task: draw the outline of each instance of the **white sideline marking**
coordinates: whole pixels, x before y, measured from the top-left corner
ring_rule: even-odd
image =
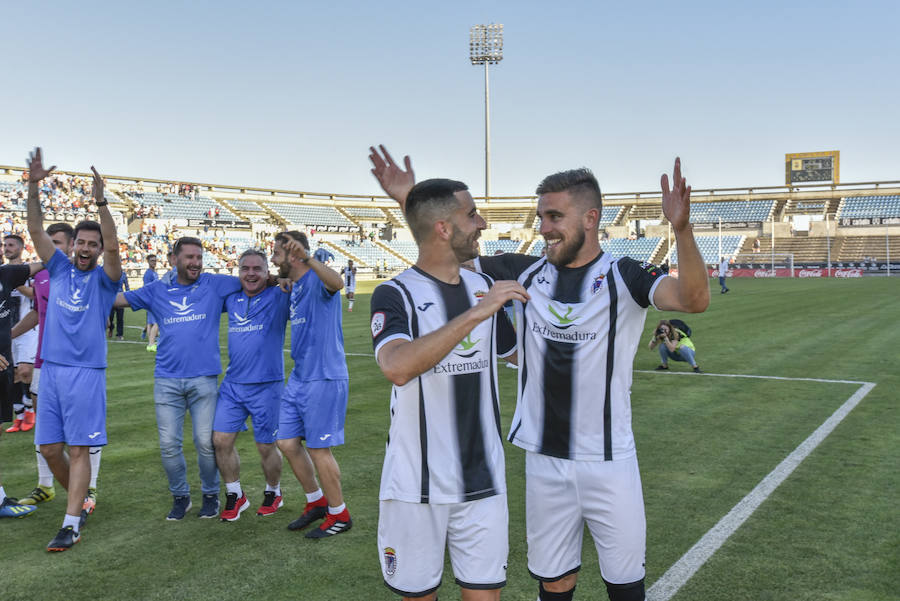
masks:
[[[684,375],[700,375],[825,382],[830,383],[850,383],[861,384],[860,388],[771,472],[653,584],[648,590],[646,597],[649,601],[669,601],[678,591],[794,470],[836,427],[876,385],[875,383],[805,378],[793,378],[720,374],[695,374],[686,371]],[[642,373],[660,373],[654,371]]]

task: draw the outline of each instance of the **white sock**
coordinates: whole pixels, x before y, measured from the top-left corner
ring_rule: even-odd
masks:
[[[232,493],[237,494],[240,498],[242,491],[241,486],[239,480],[232,482],[226,482],[225,484],[227,493]]]
[[[280,481],[279,483],[273,486],[268,484],[269,483],[266,484],[265,491],[274,491],[276,495],[277,496],[281,496]]]
[[[61,528],[65,528],[69,526],[73,527],[76,533],[79,531],[80,521],[80,516],[74,516],[66,514]]]
[[[99,473],[101,459],[102,447],[91,447],[89,453],[91,468],[91,474],[89,488],[97,488],[97,481]]]
[[[19,402],[13,404],[14,412],[14,419],[21,420],[23,417],[25,407],[23,403]]]
[[[37,483],[41,486],[48,487],[53,487],[53,474],[46,460],[40,452],[39,447],[36,446],[36,458],[39,478]]]
[[[4,490],[3,486],[0,486],[0,503],[2,503],[6,498],[5,490]]]
[[[354,302],[354,300],[349,300],[348,303],[349,304],[348,308],[351,310],[352,310]]]
[[[307,502],[312,503],[324,497],[324,494],[320,487],[319,489],[312,493],[306,493]]]
[[[342,512],[346,509],[346,505],[343,502],[340,506],[334,507],[329,506],[328,509],[328,513],[334,515],[340,514]]]

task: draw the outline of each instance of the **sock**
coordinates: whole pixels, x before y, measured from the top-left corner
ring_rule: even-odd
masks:
[[[53,475],[48,463],[41,453],[38,446],[36,444],[36,457],[38,472],[38,485],[50,488],[53,486]]]
[[[2,503],[6,498],[5,490],[4,490],[3,486],[0,486],[0,503]]]
[[[343,512],[346,508],[346,504],[342,502],[342,504],[336,507],[333,507],[329,506],[328,509],[328,513],[333,515],[337,515]]]
[[[80,521],[80,516],[73,516],[66,514],[61,528],[65,528],[71,525],[76,533],[79,531]]]
[[[319,487],[315,492],[306,494],[307,502],[309,503],[313,503],[324,497],[323,491]]]
[[[349,306],[347,307],[351,310],[352,310],[354,302],[354,300],[349,300],[348,303]]]
[[[99,471],[101,459],[102,447],[91,447],[89,453],[91,468],[91,474],[89,488],[97,488],[97,480],[99,475]]]
[[[232,493],[237,494],[240,498],[242,491],[241,486],[239,480],[232,482],[226,482],[225,484],[227,493]]]
[[[274,491],[276,495],[277,496],[281,496],[280,481],[279,483],[273,486],[273,485],[266,484],[265,491]]]
[[[30,389],[30,385],[26,383],[27,384],[23,384],[24,389],[23,402],[24,407],[26,411],[30,412],[34,412],[34,402],[31,396]]]
[[[19,402],[13,404],[14,412],[14,420],[21,420],[23,419],[25,407],[23,403]]]

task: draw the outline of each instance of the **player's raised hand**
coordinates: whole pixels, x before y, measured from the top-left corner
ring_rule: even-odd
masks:
[[[292,256],[301,260],[304,261],[308,260],[310,256],[305,247],[298,241],[289,237],[283,244],[284,250]]]
[[[96,204],[101,205],[104,203],[104,187],[105,187],[103,179],[94,166],[90,166],[93,173],[92,190],[93,199]]]
[[[37,183],[46,178],[56,167],[55,165],[45,169],[42,163],[42,151],[40,147],[36,147],[34,151],[30,153],[27,162],[29,173],[29,183]]]
[[[675,158],[671,192],[667,173],[661,176],[662,200],[663,213],[675,230],[682,230],[689,224],[690,210],[690,200],[691,186],[686,185],[686,180],[681,174],[681,167],[680,158]]]
[[[502,309],[506,302],[513,300],[517,300],[523,302],[527,302],[530,298],[524,287],[518,282],[514,280],[497,280],[489,291],[480,301],[477,306],[485,310],[486,314],[484,319]]]
[[[405,202],[409,192],[415,184],[415,178],[409,155],[404,157],[405,171],[396,163],[383,145],[379,145],[378,149],[371,147],[369,158],[374,167],[371,171],[378,181],[383,190],[392,198],[399,203],[402,211],[405,207]]]

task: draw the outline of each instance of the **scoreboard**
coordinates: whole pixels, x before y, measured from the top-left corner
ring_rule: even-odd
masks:
[[[785,155],[785,184],[790,185],[799,183],[830,182],[834,184],[839,184],[839,165],[840,151],[828,151],[826,152],[796,153]]]

